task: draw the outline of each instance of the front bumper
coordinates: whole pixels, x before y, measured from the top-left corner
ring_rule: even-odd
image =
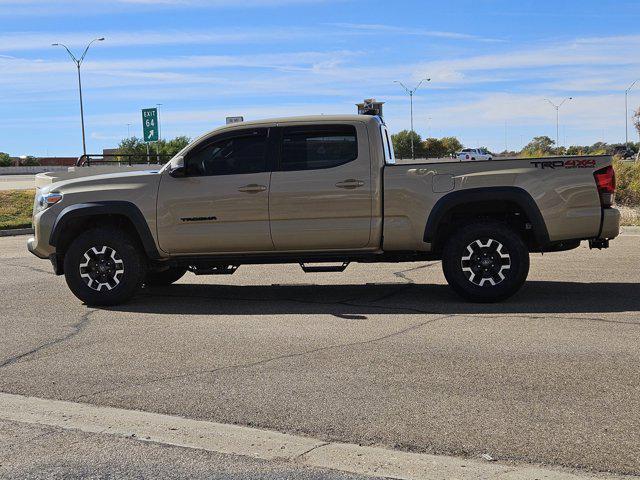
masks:
[[[52,226],[55,221],[58,212],[56,206],[54,206],[33,215],[32,222],[34,229],[34,236],[27,240],[27,248],[29,252],[42,259],[48,259],[51,254],[55,253],[55,248],[48,243]]]
[[[63,258],[59,255],[54,252],[47,255],[38,250],[36,246],[36,238],[30,237],[27,241],[27,245],[28,251],[39,258],[44,259],[49,259],[52,265],[55,275],[61,275],[64,273],[63,268]]]
[[[48,255],[38,250],[36,246],[36,238],[34,237],[30,237],[27,241],[27,245],[28,251],[39,258],[44,259],[50,258],[48,256]]]

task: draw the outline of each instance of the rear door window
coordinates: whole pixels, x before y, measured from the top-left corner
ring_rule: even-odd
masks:
[[[324,169],[331,168],[356,160],[358,156],[357,134],[354,126],[348,125],[319,125],[313,126],[287,127],[283,128],[281,149],[280,170],[286,171]]]

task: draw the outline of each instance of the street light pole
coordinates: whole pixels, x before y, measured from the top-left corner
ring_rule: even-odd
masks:
[[[161,134],[160,115],[160,107],[164,105],[161,103],[157,103],[156,105],[158,114],[157,116],[158,138],[160,140],[162,139]]]
[[[411,139],[411,151],[412,159],[415,159],[414,146],[414,134],[413,111],[413,97],[415,93],[419,88],[423,82],[430,82],[431,78],[424,78],[413,88],[415,89],[410,89],[403,84],[402,82],[398,81],[393,82],[398,84],[409,94],[410,100],[410,116],[411,134],[412,132]]]
[[[162,103],[158,103],[157,105],[156,103],[157,111],[157,119],[158,137],[158,141],[156,144],[157,155],[157,159],[156,159],[158,164],[160,163],[159,142],[161,141],[161,137],[160,116],[160,108],[163,104]]]
[[[640,79],[638,79],[631,83],[630,85],[625,91],[625,149],[629,142],[628,137],[628,116],[629,118],[628,112],[629,114],[628,107],[628,95],[630,91],[634,86]]]
[[[572,97],[566,97],[561,103],[557,105],[549,99],[544,99],[549,103],[555,108],[556,112],[556,148],[559,148],[559,110],[562,105],[568,100],[572,100],[574,98]]]
[[[59,43],[53,43],[52,46],[60,46],[66,49],[72,60],[75,64],[77,68],[78,79],[79,93],[80,106],[81,120],[82,136],[83,150],[83,157],[86,157],[86,147],[85,128],[84,123],[83,100],[82,96],[81,75],[80,69],[84,59],[88,51],[90,46],[96,41],[104,41],[104,37],[100,37],[93,40],[87,45],[80,59],[77,59],[66,45]]]

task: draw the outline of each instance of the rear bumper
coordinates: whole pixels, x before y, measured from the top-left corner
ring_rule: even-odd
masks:
[[[603,210],[601,231],[600,232],[599,238],[606,239],[612,239],[618,236],[620,231],[620,218],[621,216],[619,210],[612,208],[605,208]]]

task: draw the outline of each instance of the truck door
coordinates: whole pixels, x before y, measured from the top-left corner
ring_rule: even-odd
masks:
[[[157,227],[159,244],[164,251],[174,254],[267,251],[273,250],[269,227],[268,197],[270,181],[270,171],[267,160],[268,128],[263,128],[234,131],[207,139],[187,153],[185,160],[186,177],[175,178],[165,174],[161,179],[157,202]]]
[[[366,126],[357,122],[351,124],[321,124],[284,127],[278,130],[280,150],[277,168],[272,174],[269,201],[271,232],[275,248],[280,251],[293,250],[359,249],[368,247],[370,240],[372,209],[371,164]]]

